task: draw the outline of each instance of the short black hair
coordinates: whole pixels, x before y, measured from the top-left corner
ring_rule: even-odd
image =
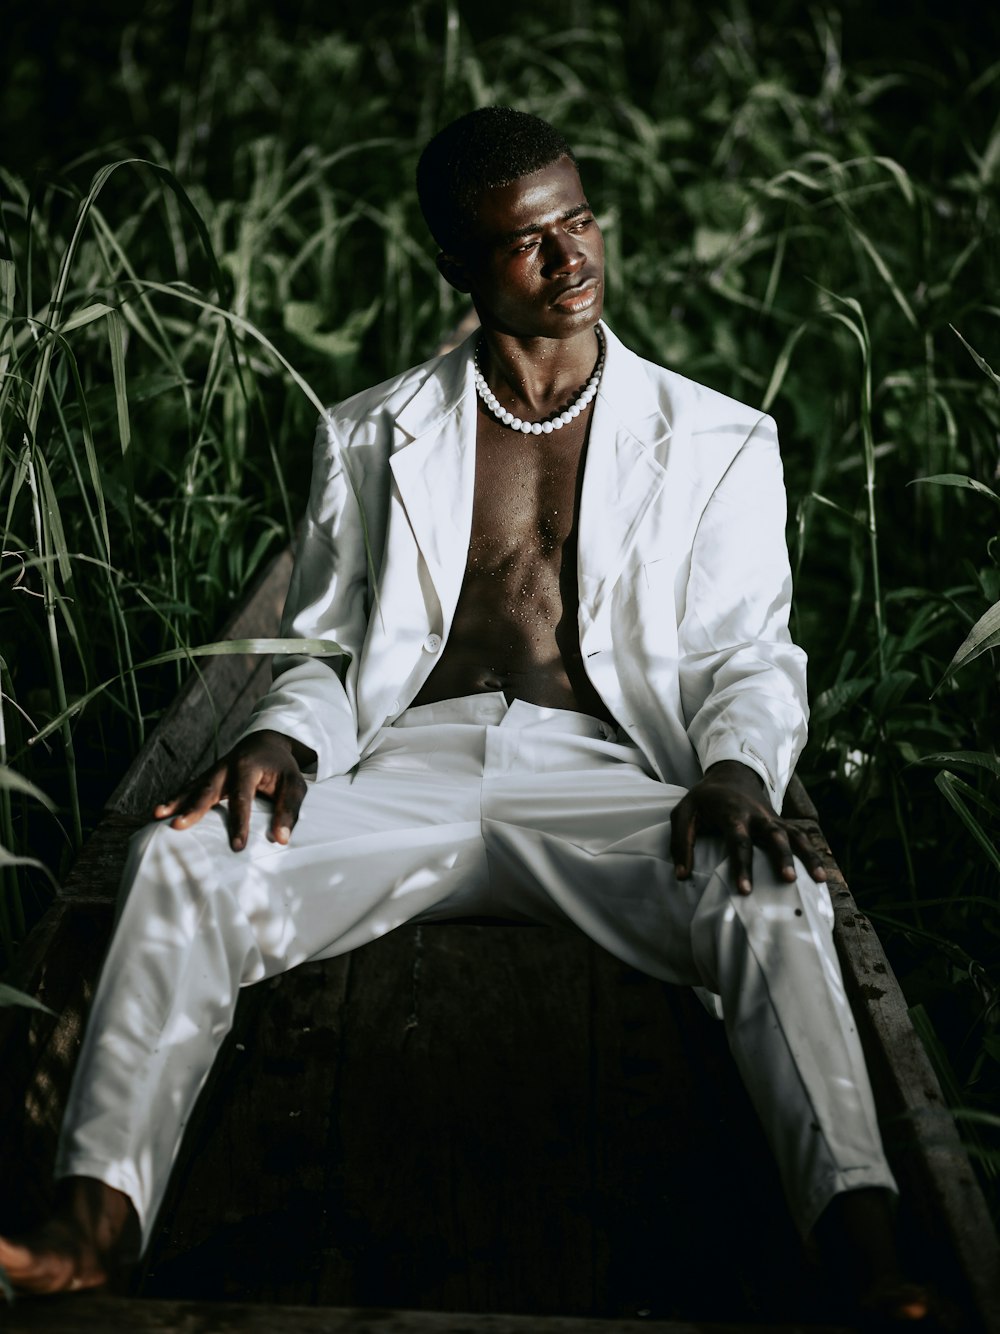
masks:
[[[428,142],[417,165],[417,193],[423,216],[437,244],[445,253],[459,253],[475,215],[475,204],[484,191],[506,185],[519,178],[535,172],[564,156],[576,163],[576,157],[559,131],[541,118],[503,105],[478,108],[449,124]]]

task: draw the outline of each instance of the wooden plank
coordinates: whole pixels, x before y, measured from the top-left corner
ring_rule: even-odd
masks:
[[[135,1289],[150,1297],[183,1295],[208,1300],[244,1298],[290,1303],[319,1301],[316,1276],[342,1238],[330,1215],[331,1202],[328,1187],[331,1110],[340,1073],[340,1046],[347,1017],[344,1004],[353,959],[349,957],[300,967],[290,974],[243,991],[235,1026],[217,1063],[185,1143],[157,1229]]]
[[[228,1056],[221,1059],[181,1161],[140,1289],[148,1297],[242,1298],[339,1306],[357,1303],[439,1309],[714,1319],[818,1320],[824,1311],[813,1273],[804,1270],[770,1155],[728,1055],[723,1032],[685,989],[669,987],[620,964],[574,931],[465,925],[403,928],[345,959],[308,966],[249,991]],[[734,1235],[723,1266],[718,1264],[720,1230]]]
[[[60,900],[70,899],[81,905],[90,904],[112,905],[116,898],[130,838],[146,821],[139,816],[109,811],[103,818],[80,852],[60,892]]]
[[[21,948],[10,981],[56,1011],[55,1018],[19,1008],[0,1009],[0,1043],[5,1079],[0,1084],[0,1124],[7,1128],[0,1138],[0,1177],[6,1188],[0,1201],[0,1222],[12,1229],[43,1214],[47,1206],[56,1135],[86,1012],[110,932],[113,906],[130,836],[146,820],[154,801],[189,774],[192,764],[207,763],[216,746],[230,745],[270,677],[270,658],[257,654],[205,659],[203,670],[189,679],[110,798],[107,813],[79,855],[60,893]],[[219,636],[227,638],[276,635],[292,563],[291,550],[286,548],[270,565]]]
[[[275,1103],[262,1096],[259,1070],[237,1084],[225,1073],[228,1110],[220,1109],[220,1134],[232,1147],[242,1126],[256,1121],[258,1139],[245,1138],[226,1177],[228,1211],[243,1214],[230,1238],[213,1236],[210,1210],[201,1232],[188,1221],[198,1208],[183,1200],[162,1234],[171,1238],[167,1255],[153,1256],[144,1290],[166,1293],[175,1279],[168,1270],[208,1272],[215,1296],[259,1287],[263,1270],[266,1296],[300,1287],[299,1300],[501,1309],[590,1304],[589,1224],[585,1216],[591,1123],[584,1100],[572,1131],[559,1115],[571,1088],[587,1088],[587,969],[572,977],[586,943],[572,936],[543,963],[534,954],[534,932],[513,928],[460,927],[447,931],[405,927],[342,961],[303,968],[282,981],[275,994],[312,993],[317,1005],[291,1001],[291,1009],[308,1018],[305,1043],[284,1011],[265,1005],[256,1034],[241,1044],[270,1062],[280,1050],[288,1086]],[[247,1159],[267,1144],[282,1146],[285,1180],[261,1180],[247,1188]],[[573,1022],[556,1023],[559,1045],[534,1041],[540,1012]],[[295,1134],[308,1128],[298,1152],[287,1141],[288,1117],[294,1111]],[[199,1254],[179,1255],[184,1238],[201,1235]],[[312,1220],[311,1235],[304,1237],[300,1219]],[[553,1058],[565,1077],[552,1077]]]
[[[110,933],[112,911],[130,836],[146,820],[155,801],[237,736],[251,707],[270,679],[270,659],[265,654],[203,659],[202,673],[191,676],[110,798],[107,813],[79,855],[59,895],[21,948],[9,981],[53,1008],[56,1018],[17,1008],[0,1009],[0,1043],[5,1079],[0,1084],[0,1124],[11,1129],[0,1136],[0,1178],[8,1187],[0,1201],[0,1221],[12,1229],[44,1212],[58,1126],[85,1014]],[[220,638],[269,637],[277,633],[292,563],[290,548],[276,556],[222,632]]]
[[[165,714],[108,802],[109,811],[148,818],[154,805],[235,741],[256,698],[266,689],[270,681],[270,656],[236,654],[202,659]],[[292,565],[292,548],[286,548],[270,563],[246,599],[218,636],[219,640],[277,636]]]
[[[901,1181],[911,1213],[911,1244],[954,1265],[956,1290],[967,1290],[986,1330],[1000,1332],[1000,1244],[984,1198],[924,1048],[909,1019],[906,1004],[874,928],[857,907],[845,886],[843,892],[834,892],[838,948],[883,1115],[888,1152]]]
[[[84,934],[89,943],[81,950],[77,944],[68,947],[68,919],[60,907],[57,931],[49,930],[49,946],[33,952],[48,963],[48,976],[75,976],[84,988],[78,996],[52,997],[65,1013],[61,1025],[47,1027],[45,1017],[31,1016],[28,1020],[33,1035],[23,1049],[34,1062],[33,1091],[28,1099],[34,1109],[25,1124],[25,1138],[9,1140],[7,1155],[12,1172],[22,1171],[40,1153],[50,1155],[74,1045],[79,1039],[79,1013],[101,952],[92,928],[102,920],[91,913]],[[895,1162],[908,1194],[914,1199],[929,1237],[942,1237],[948,1248],[961,1247],[964,1256],[956,1262],[974,1292],[981,1309],[989,1312],[995,1271],[995,1239],[982,1200],[957,1140],[942,1153],[936,1136],[922,1135],[908,1151],[918,1156],[916,1168]],[[91,854],[91,869],[84,863],[70,889],[82,909],[103,906],[106,911],[99,932],[106,930],[112,883],[111,872],[134,822],[129,817],[117,817],[106,827]],[[876,999],[883,1003],[890,990],[884,957],[876,953],[862,969],[858,964],[858,949],[846,952],[846,974],[860,1012],[863,1032],[872,1025],[865,1017]],[[872,1061],[883,1104],[898,1078],[895,1068],[899,1043],[917,1044],[909,1056],[926,1060],[907,1020],[899,1034],[874,1026],[876,1044]],[[831,885],[838,908],[838,934],[850,929],[867,944],[869,934],[859,926],[856,907],[845,886],[835,878],[835,868],[831,860]],[[941,1100],[931,1073],[929,1080],[909,1083],[910,1106],[916,1110]],[[207,1225],[212,1215],[211,1199],[228,1198],[214,1190],[204,1193],[203,1221]],[[930,1172],[930,1209],[919,1204],[927,1185],[920,1175]],[[896,1022],[906,1009],[900,996],[891,1014]],[[324,1261],[328,1266],[337,1263],[333,1248],[327,1246]],[[640,1295],[622,1300],[645,1302],[640,1281],[632,1285]],[[75,958],[75,966],[66,967],[67,947]],[[53,947],[54,938],[66,936],[58,950]],[[273,1290],[280,1297],[278,1279],[271,1279]],[[634,1264],[633,1274],[641,1274],[642,1265]],[[21,1024],[25,1016],[6,1016]],[[30,1202],[31,1192],[26,1186],[24,1201]],[[812,828],[812,837],[822,839],[819,830]],[[762,1236],[762,1229],[752,1229],[752,1236]],[[961,1228],[965,1220],[971,1220],[971,1227]],[[749,1162],[762,1156],[750,1154]],[[956,1197],[955,1180],[961,1185]]]
[[[931,1272],[964,1303],[970,1305],[989,1334],[1000,1331],[1000,1241],[981,1190],[927,1054],[909,1018],[906,1002],[876,931],[851,894],[815,816],[815,808],[800,785],[790,790],[792,812],[816,848],[823,854],[835,916],[834,934],[847,991],[857,1022],[873,1084],[888,1155],[905,1201],[906,1244],[913,1255],[915,1272]]]
[[[396,1310],[383,1308],[327,1308],[227,1303],[204,1304],[186,1301],[147,1301],[80,1295],[70,1299],[19,1303],[2,1322],[9,1334],[91,1334],[95,1331],[122,1330],[134,1334],[755,1334],[852,1334],[846,1327],[833,1325],[771,1324],[766,1325],[677,1321],[595,1320],[561,1316],[529,1316]]]
[[[559,932],[500,926],[448,929],[410,928],[359,954],[352,982],[350,1019],[340,1097],[344,1193],[351,1209],[365,1209],[370,1248],[365,1267],[357,1272],[355,1302],[464,1310],[592,1313],[596,1301],[592,1263],[591,1119],[587,1100],[589,991],[585,941]],[[373,1094],[380,1111],[371,1116]]]
[[[313,1273],[308,1278],[317,1294],[324,1284],[349,1294],[337,1301],[386,1300],[375,1288],[381,1271],[372,1257],[380,1256],[386,1266],[394,1251],[406,1250],[406,1222],[394,1221],[387,1199],[393,1179],[374,1152],[380,1136],[370,1124],[364,1153],[365,1134],[351,1129],[352,1156],[383,1172],[376,1220],[364,1223],[370,1279],[347,1251],[343,1237],[330,1234],[321,1211],[332,1190],[336,1199],[361,1200],[365,1183],[359,1175],[323,1163],[302,1166],[298,1152],[293,1185],[298,1194],[290,1213],[286,1203],[280,1227],[289,1235],[285,1261],[267,1259],[267,1240],[275,1235],[275,1216],[262,1207],[287,1188],[289,1173],[279,1163],[281,1137],[265,1130],[270,1124],[263,1112],[291,1121],[293,1111],[306,1115],[305,1103],[298,1110],[290,1105],[308,1092],[311,1123],[299,1143],[324,1144],[340,1125],[340,1032],[334,1020],[342,1002],[348,1009],[343,1022],[357,1025],[371,1040],[400,1001],[387,979],[407,978],[411,989],[416,959],[389,967],[382,981],[365,970],[363,983],[347,985],[354,964],[345,962],[339,976],[330,964],[313,970],[313,981],[298,983],[299,973],[275,986],[262,987],[255,1002],[247,1005],[244,1033],[256,1032],[262,1023],[260,1049],[252,1058],[262,1063],[255,1094],[244,1104],[241,1125],[217,1131],[210,1159],[224,1164],[229,1158],[228,1179],[221,1167],[176,1215],[180,1230],[171,1263],[177,1276],[182,1255],[209,1259],[216,1199],[231,1200],[241,1180],[259,1192],[259,1222],[256,1245],[245,1252],[257,1257],[252,1268],[277,1300],[297,1300],[304,1276],[290,1274],[288,1254],[300,1257],[303,1235],[311,1236]],[[729,1130],[747,1120],[738,1098],[721,1092],[726,1082],[716,1085],[716,1093],[696,1093],[688,1083],[694,1068],[692,1046],[712,1064],[711,1041],[703,1042],[704,1022],[691,1014],[677,1027],[679,1047],[666,1046],[667,1086],[672,1079],[680,1087],[669,1090],[675,1096],[676,1142],[689,1146],[689,1162],[675,1144],[644,1158],[642,1167],[620,1156],[611,1140],[602,1141],[596,1132],[604,1125],[626,1125],[638,1139],[654,1134],[653,1127],[665,1106],[640,1076],[653,1034],[667,1031],[641,1014],[642,1006],[660,1004],[639,988],[605,976],[599,989],[592,986],[582,1001],[578,978],[548,997],[536,964],[524,964],[524,986],[493,1020],[499,1026],[482,1050],[529,1052],[524,1070],[534,1071],[535,1082],[544,1074],[575,1090],[583,1065],[580,1026],[572,1027],[577,1003],[585,1008],[596,1044],[591,1049],[587,1076],[594,1094],[588,1102],[591,1152],[585,1193],[599,1216],[610,1219],[612,1233],[591,1232],[590,1276],[580,1277],[579,1260],[566,1261],[568,1273],[575,1272],[595,1306],[652,1309],[638,1304],[672,1299],[659,1296],[664,1287],[662,1255],[659,1258],[661,1272],[657,1282],[648,1277],[653,1272],[656,1244],[642,1243],[641,1237],[659,1236],[654,1226],[670,1215],[678,1235],[685,1232],[676,1217],[686,1217],[680,1205],[672,1212],[657,1199],[655,1183],[673,1173],[669,1192],[675,1200],[688,1197],[689,1220],[702,1220],[687,1235],[697,1237],[718,1228],[718,1218],[744,1216],[721,1205],[715,1211],[693,1203],[685,1172],[697,1179],[693,1166],[706,1151],[695,1147],[695,1120],[727,1121]],[[25,948],[19,973],[22,984],[50,999],[62,1013],[57,1023],[38,1015],[0,1012],[0,1050],[4,1053],[6,1103],[0,1098],[0,1123],[6,1127],[0,1140],[0,1171],[7,1182],[24,1181],[14,1192],[6,1192],[2,1207],[5,1221],[11,1216],[12,1194],[24,1214],[39,1206],[38,1177],[32,1163],[50,1153],[79,1030],[79,1016],[87,1001],[110,921],[110,905],[126,841],[139,816],[144,816],[152,803],[225,746],[240,728],[254,697],[266,685],[269,662],[249,655],[202,660],[202,678],[187,683],[110,802],[112,812],[66,884],[65,894]],[[872,927],[859,911],[828,851],[816,821],[816,812],[797,780],[791,785],[786,813],[805,821],[810,837],[826,850],[846,981],[865,1042],[884,1121],[889,1129],[889,1149],[907,1197],[907,1210],[918,1219],[924,1246],[949,1273],[947,1282],[971,1292],[985,1329],[999,1330],[1000,1260],[993,1226],[950,1118],[941,1115],[944,1106],[931,1067],[906,1015],[906,1007]],[[485,958],[495,955],[488,970],[480,958],[465,957],[463,944],[456,933],[465,928],[425,929],[422,967],[440,952],[442,961],[455,954],[449,965],[454,973],[432,1005],[439,1013],[435,1023],[399,1031],[399,1013],[384,1026],[398,1045],[372,1057],[353,1035],[344,1054],[343,1071],[350,1071],[352,1092],[345,1094],[345,1107],[352,1102],[351,1124],[383,1107],[378,1096],[387,1086],[398,1090],[392,1107],[410,1113],[412,1104],[441,1112],[442,1090],[462,1067],[455,1047],[463,1022],[472,1023],[472,1014],[457,1016],[455,997],[475,994],[485,975],[494,979],[514,971],[498,940],[485,951]],[[489,1127],[473,1100],[456,1130],[444,1139],[453,1148],[433,1174],[445,1201],[437,1227],[447,1250],[463,1230],[469,1242],[479,1247],[480,1263],[493,1245],[483,1219],[463,1221],[469,1211],[448,1200],[459,1136],[477,1134],[483,1142]],[[410,1301],[407,1292],[423,1284],[423,1297],[451,1305],[471,1292],[478,1278],[473,1272],[447,1271],[446,1265],[426,1273],[431,1247],[395,1264],[393,1284],[397,1303]],[[232,638],[275,634],[292,559],[284,552],[226,630]],[[518,1142],[531,1133],[532,1111],[539,1108],[537,1097],[517,1109],[502,1087],[484,1104],[485,1073],[476,1075],[480,1108],[488,1106],[490,1122]],[[578,1236],[580,1190],[566,1164],[578,1158],[582,1141],[579,1126],[560,1144],[554,1179],[564,1191],[572,1180],[578,1197],[566,1212],[567,1244]],[[296,1068],[295,1078],[281,1078],[281,1061],[302,1061],[298,1047],[293,1053],[285,1037],[294,1031],[305,1037],[309,1014],[322,1014],[313,1041],[325,1054]],[[727,1161],[722,1177],[742,1182],[737,1194],[750,1200],[762,1187],[753,1174],[763,1157],[758,1147]],[[534,1281],[544,1274],[538,1251],[554,1228],[542,1219],[540,1194],[521,1187],[529,1202],[528,1241],[535,1240]],[[490,1165],[499,1204],[493,1210],[494,1230],[516,1193],[516,1173],[509,1165],[498,1172]],[[637,1213],[651,1225],[640,1234],[633,1256],[607,1238],[628,1234],[629,1219],[626,1199],[638,1200]],[[533,1043],[526,998],[537,994],[548,1017],[550,1044]],[[235,1171],[237,1144],[251,1145],[251,1165],[269,1164],[267,1172]],[[157,1305],[160,1314],[149,1319],[173,1319],[163,1303],[129,1306],[131,1327],[144,1329],[142,1312]],[[27,1115],[19,1118],[10,1103],[10,1089],[29,1087]],[[252,1061],[248,1042],[240,1054],[233,1038],[231,1070]],[[564,1052],[552,1055],[551,1033],[568,1024]],[[741,1231],[741,1246],[764,1239],[762,1225]],[[367,1060],[369,1071],[382,1071],[365,1095],[360,1077]],[[186,1306],[178,1320],[215,1319]],[[419,1206],[417,1185],[411,1182],[408,1219]],[[559,1108],[546,1104],[540,1123],[551,1125]],[[317,1004],[326,977],[330,982],[329,1006]],[[342,1205],[338,1222],[354,1225],[359,1221]],[[197,1263],[189,1262],[184,1283],[195,1282]],[[688,1271],[678,1262],[673,1271],[679,1284]],[[337,1053],[332,1071],[322,1071],[323,1060]],[[614,1014],[624,1026],[621,1037],[614,1038]],[[295,1208],[307,1197],[314,1213]],[[541,1328],[542,1315],[530,1316],[533,1328]],[[748,1294],[750,1312],[762,1298]],[[416,1064],[408,1064],[408,1053],[422,1053]],[[411,1071],[408,1082],[399,1080],[399,1069]],[[482,1280],[498,1294],[496,1278]],[[296,1218],[310,1219],[310,1226],[295,1225]],[[397,948],[385,941],[372,949]],[[16,1135],[6,1128],[20,1121]],[[604,965],[588,963],[591,973]],[[403,1138],[394,1136],[394,1151]]]
[[[594,1154],[597,1162],[598,1198],[605,1203],[604,1236],[596,1238],[608,1252],[606,1287],[615,1300],[604,1313],[648,1311],[655,1317],[722,1320],[816,1318],[823,1300],[813,1271],[803,1264],[800,1244],[784,1202],[775,1164],[731,1058],[722,1025],[710,1017],[688,989],[665,985],[628,968],[592,945],[592,1013],[595,1102]]]
[[[47,915],[42,930],[32,934],[30,956],[23,961],[29,976],[20,979],[54,1013],[50,1015],[20,1008],[0,1010],[0,1044],[3,1078],[0,1082],[0,1177],[0,1230],[17,1231],[46,1215],[50,1203],[52,1166],[59,1126],[82,1033],[82,1017],[87,1011],[111,926],[111,905],[79,905],[59,902]]]

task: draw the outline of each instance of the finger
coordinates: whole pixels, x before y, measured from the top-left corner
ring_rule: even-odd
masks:
[[[214,773],[204,773],[192,779],[184,789],[176,795],[166,801],[158,803],[153,810],[154,818],[161,819],[192,809],[212,782]]]
[[[787,882],[794,882],[797,877],[792,849],[788,836],[783,825],[775,820],[768,820],[755,830],[756,841],[765,851],[777,876]]]
[[[691,872],[696,834],[696,815],[692,803],[685,798],[675,807],[671,817],[670,855],[674,863],[675,874],[678,879],[687,879]]]
[[[793,828],[790,832],[793,849],[808,873],[815,882],[824,883],[827,879],[827,873],[823,860],[823,854],[816,849],[807,835]]]
[[[745,825],[738,824],[731,827],[725,838],[726,845],[729,853],[730,867],[733,880],[739,893],[746,895],[752,891],[752,872],[753,844]]]
[[[307,791],[307,787],[300,773],[296,772],[286,776],[280,784],[275,797],[274,810],[271,821],[269,835],[272,840],[282,845],[286,845],[298,820],[301,806]]]
[[[210,810],[223,799],[225,788],[225,778],[224,771],[213,771],[195,780],[181,796],[164,805],[167,809],[156,807],[157,811],[163,809],[164,816],[173,815],[171,822],[172,828],[185,829],[196,823]]]
[[[232,851],[242,851],[248,841],[251,809],[253,799],[259,789],[259,784],[250,773],[241,773],[230,794],[226,819],[227,832]]]

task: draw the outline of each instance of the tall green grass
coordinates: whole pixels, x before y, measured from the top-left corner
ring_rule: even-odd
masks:
[[[51,813],[12,778],[0,782],[0,842],[18,856],[39,856],[58,870],[180,678],[176,662],[130,673],[133,664],[208,638],[255,569],[288,537],[305,492],[316,395],[332,401],[424,357],[460,308],[437,274],[410,185],[418,148],[438,124],[478,103],[512,102],[560,123],[573,142],[607,238],[610,323],[637,351],[774,413],[783,438],[796,583],[796,634],[811,654],[813,737],[801,768],[857,896],[879,924],[931,1048],[992,1171],[1000,1093],[1000,944],[996,702],[1000,545],[998,541],[997,213],[1000,179],[999,64],[907,29],[908,55],[860,47],[854,14],[792,6],[676,6],[561,3],[543,17],[517,3],[494,30],[457,3],[420,3],[333,26],[317,5],[301,5],[294,20],[233,0],[198,5],[180,38],[154,13],[121,35],[121,78],[107,90],[108,137],[48,179],[1,174],[3,255],[0,259],[0,500],[3,506],[0,762],[55,800]],[[50,891],[32,868],[3,864],[0,946],[9,953]],[[115,682],[69,718],[74,703],[110,677]],[[156,59],[173,41],[178,60]]]

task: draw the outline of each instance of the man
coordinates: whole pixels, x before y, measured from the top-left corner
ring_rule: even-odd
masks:
[[[773,422],[762,414],[633,356],[603,324],[603,241],[568,145],[550,125],[506,108],[487,108],[454,122],[426,147],[417,185],[445,278],[474,301],[483,331],[458,349],[339,405],[319,425],[308,517],[286,610],[285,633],[337,641],[339,656],[288,659],[237,747],[158,815],[133,846],[121,913],[71,1094],[59,1156],[60,1212],[25,1243],[0,1243],[0,1258],[15,1283],[38,1292],[97,1285],[135,1238],[147,1239],[186,1119],[231,1020],[240,985],[355,947],[405,922],[479,913],[575,924],[618,956],[658,977],[706,988],[720,997],[734,1055],[770,1138],[798,1226],[848,1259],[860,1298],[899,1320],[927,1314],[921,1294],[898,1286],[889,1207],[895,1187],[881,1150],[869,1086],[830,937],[832,915],[818,854],[775,814],[805,735],[804,657],[787,636],[790,578],[783,536],[785,508]]]

